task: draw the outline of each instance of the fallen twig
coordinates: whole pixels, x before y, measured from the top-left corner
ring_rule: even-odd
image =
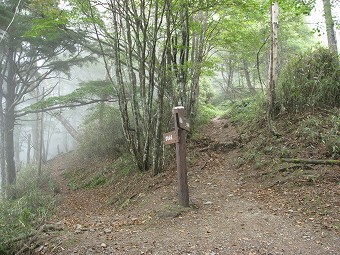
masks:
[[[38,237],[41,233],[53,231],[61,231],[64,229],[62,225],[58,224],[44,224],[37,230],[24,236],[19,237],[15,239],[10,240],[9,242],[15,242],[27,239],[29,238],[29,239],[23,246],[15,255],[19,255],[24,253],[23,252],[27,249],[29,249],[30,245],[38,239]]]
[[[307,159],[303,159],[295,158],[297,159],[291,158],[283,158],[279,159],[283,162],[294,163],[313,164],[323,164],[336,165],[340,165],[340,160],[319,160]]]

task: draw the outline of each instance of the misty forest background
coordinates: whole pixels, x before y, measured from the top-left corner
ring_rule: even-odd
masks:
[[[0,8],[1,42],[0,90],[1,110],[1,182],[3,187],[7,184],[15,184],[17,172],[25,165],[37,164],[40,170],[42,163],[62,152],[67,152],[77,147],[90,156],[116,155],[129,150],[139,171],[153,170],[156,175],[163,170],[165,156],[162,134],[171,128],[171,108],[183,104],[193,125],[199,121],[200,113],[213,106],[217,107],[246,97],[264,95],[269,91],[271,97],[270,74],[271,21],[270,1],[166,1],[42,1],[9,1],[2,1]],[[312,30],[305,19],[315,5],[314,1],[292,1],[279,2],[280,14],[277,65],[278,74],[295,57],[318,46],[315,37],[327,23],[328,47],[337,54],[337,47],[334,33],[337,20],[332,18],[331,10],[339,7],[337,2],[323,1],[326,22]],[[337,98],[330,99],[332,106],[337,106]]]
[[[193,125],[199,120],[200,111],[210,107],[224,105],[242,98],[267,94],[268,90],[271,40],[270,11],[271,1],[248,1],[60,1],[5,1],[1,2],[1,95],[1,151],[1,172],[2,186],[16,183],[16,173],[26,164],[37,164],[40,170],[42,163],[62,152],[67,152],[77,146],[89,155],[112,155],[129,150],[139,171],[153,170],[155,174],[162,172],[165,157],[162,134],[171,128],[171,108],[177,105],[184,106]],[[292,1],[279,2],[280,16],[278,43],[278,74],[295,57],[317,45],[316,36],[327,23],[314,24],[314,30],[307,24],[316,20],[305,21],[314,6],[314,1]],[[327,33],[334,31],[337,20],[326,14],[331,18],[328,22]],[[338,8],[339,3],[324,1],[329,10]],[[330,41],[330,48],[336,52],[336,41],[334,47]]]
[[[194,132],[212,116],[222,114],[242,99],[242,104],[256,103],[262,109],[256,117],[267,123],[269,133],[277,135],[272,121],[283,113],[289,114],[320,109],[340,108],[339,61],[335,31],[340,27],[339,13],[340,1],[286,0],[277,2],[264,0],[206,0],[145,0],[133,1],[105,0],[71,0],[67,1],[43,0],[1,0],[0,5],[0,153],[1,183],[3,198],[17,199],[24,194],[8,187],[19,185],[20,173],[25,174],[25,169],[33,169],[37,176],[43,176],[42,165],[55,156],[75,149],[86,158],[127,157],[140,172],[151,171],[156,175],[163,171],[168,159],[163,140],[163,133],[173,129],[172,108],[179,105],[184,106]],[[340,148],[335,145],[334,154],[339,153]],[[323,43],[319,42],[319,36],[327,40]]]

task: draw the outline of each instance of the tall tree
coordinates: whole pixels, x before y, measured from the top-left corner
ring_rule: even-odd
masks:
[[[271,121],[275,113],[275,108],[276,94],[275,90],[277,82],[278,76],[278,34],[279,10],[279,6],[278,2],[274,2],[271,6],[271,41],[269,70],[268,87],[268,91],[267,95],[268,99],[268,103],[267,116],[268,126],[271,132],[275,132],[273,129]]]
[[[17,117],[16,112],[21,104],[30,97],[30,93],[41,85],[46,80],[51,78],[59,72],[67,72],[71,65],[79,63],[79,57],[82,49],[76,45],[80,36],[73,33],[69,33],[66,26],[68,21],[66,13],[59,9],[58,4],[54,1],[45,1],[43,6],[40,1],[24,1],[7,1],[0,6],[0,13],[5,15],[10,19],[1,20],[0,28],[6,31],[2,42],[5,46],[5,54],[4,68],[7,70],[3,72],[1,78],[3,96],[5,100],[4,117],[4,140],[2,141],[5,146],[6,172],[7,184],[12,184],[16,182],[16,170],[14,158],[14,136],[15,122]],[[63,59],[59,58],[63,54]],[[48,92],[52,91],[53,87]]]
[[[210,16],[207,12],[216,1],[198,4],[196,2],[167,0],[163,1],[138,0],[130,1],[109,0],[100,2],[100,8],[96,8],[92,1],[80,1],[74,0],[73,3],[88,27],[88,32],[94,31],[99,48],[92,48],[96,52],[101,52],[107,67],[107,72],[119,98],[119,106],[125,137],[138,168],[143,171],[153,168],[155,173],[160,172],[163,166],[163,157],[164,147],[162,143],[162,134],[170,123],[171,108],[179,103],[187,108],[190,113],[195,113],[199,96],[199,81],[201,74],[202,63],[206,55],[206,34]],[[108,18],[113,22],[107,22]]]

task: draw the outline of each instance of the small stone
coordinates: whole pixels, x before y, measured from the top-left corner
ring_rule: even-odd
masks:
[[[214,203],[211,201],[207,201],[202,204],[206,205],[210,205]]]
[[[35,250],[37,252],[41,252],[44,248],[44,246],[42,245]]]
[[[112,229],[108,228],[106,228],[105,230],[104,228],[104,233],[107,234],[112,232]]]
[[[108,246],[104,243],[100,243],[102,244],[100,245],[102,248],[106,248]]]

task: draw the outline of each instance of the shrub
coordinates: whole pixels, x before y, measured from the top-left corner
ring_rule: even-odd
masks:
[[[195,124],[199,126],[199,125],[203,125],[208,123],[214,118],[222,114],[222,111],[218,110],[217,108],[210,104],[201,104],[199,107],[196,122]]]
[[[290,62],[283,71],[280,76],[278,87],[278,99],[280,104],[289,112],[294,112],[308,110],[313,110],[316,108],[325,108],[340,107],[340,68],[337,56],[324,48],[317,48],[319,49],[309,51],[304,54],[297,57]]]
[[[31,167],[22,171],[18,176],[17,184],[6,188],[7,196],[13,199],[0,199],[0,254],[9,254],[13,251],[17,250],[20,245],[20,241],[12,241],[22,236],[21,242],[24,242],[27,236],[38,228],[48,218],[49,214],[53,209],[55,201],[54,196],[56,185],[50,174],[45,171],[44,170],[41,176],[38,175],[37,169]]]
[[[250,127],[255,125],[259,125],[262,123],[264,123],[266,110],[266,99],[264,95],[259,94],[255,97],[246,98],[235,102],[231,103],[229,107],[229,111],[227,113],[231,118],[232,121],[241,125],[245,127]]]
[[[339,115],[340,111],[339,109],[334,109],[333,112],[327,115],[323,114],[309,116],[300,122],[296,132],[298,136],[304,138],[306,144],[311,144],[316,146],[320,144],[324,146],[325,152],[325,157],[331,157],[335,159],[340,158],[340,141],[339,137],[340,133],[340,119]]]

